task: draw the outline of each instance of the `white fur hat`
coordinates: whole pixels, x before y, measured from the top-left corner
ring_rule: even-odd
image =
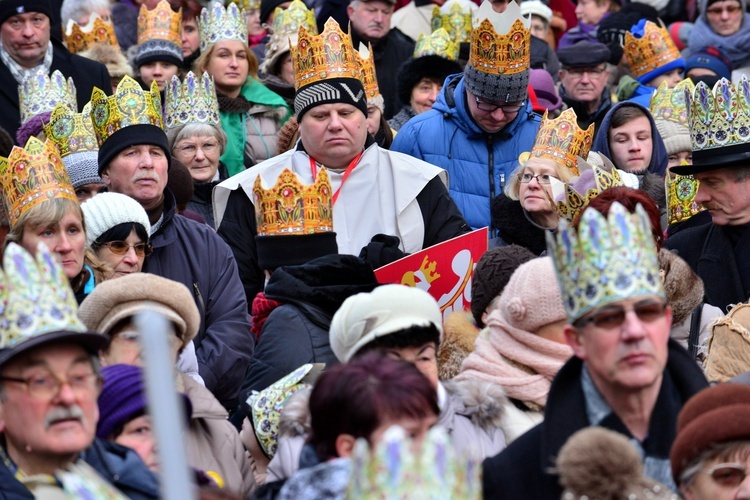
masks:
[[[81,207],[83,212],[86,229],[86,237],[87,245],[91,246],[100,236],[110,229],[120,224],[127,223],[136,223],[142,225],[150,235],[151,226],[145,209],[134,199],[124,194],[106,192],[97,195],[83,203]]]

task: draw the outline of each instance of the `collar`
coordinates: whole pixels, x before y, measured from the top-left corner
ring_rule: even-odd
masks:
[[[26,69],[16,62],[4,48],[0,41],[0,59],[5,66],[7,67],[18,84],[20,85],[27,76],[34,74],[42,68],[43,68],[45,74],[49,74],[53,59],[53,49],[52,42],[50,41],[47,48],[43,61],[34,68]]]
[[[584,396],[586,413],[589,423],[593,426],[597,426],[608,416],[612,413],[612,409],[606,401],[601,395],[595,385],[588,371],[586,364],[584,362],[580,377]]]

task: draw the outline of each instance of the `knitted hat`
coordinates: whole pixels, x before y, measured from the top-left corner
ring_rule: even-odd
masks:
[[[71,180],[72,186],[75,189],[88,184],[105,184],[98,173],[98,151],[86,151],[84,152],[69,154],[62,159]]]
[[[147,213],[137,201],[127,195],[110,192],[98,194],[81,205],[86,226],[87,245],[91,246],[103,234],[117,225],[125,223],[136,223],[142,225],[148,234],[151,228]]]
[[[397,90],[400,101],[404,105],[409,105],[411,100],[412,91],[419,83],[424,78],[438,82],[444,82],[447,77],[453,74],[461,73],[462,69],[459,63],[437,55],[426,55],[424,56],[409,60],[403,64],[399,70],[397,78]]]
[[[544,3],[539,0],[525,0],[521,2],[520,8],[522,16],[535,15],[545,20],[549,24],[551,21],[553,14],[552,10]]]
[[[689,128],[681,124],[675,122],[663,120],[655,120],[656,127],[664,142],[668,155],[670,155],[685,151],[692,151],[692,145]]]
[[[36,12],[44,14],[51,20],[53,19],[53,10],[49,0],[2,0],[0,3],[0,24],[4,23],[9,18],[19,14],[32,12]]]
[[[556,275],[551,257],[540,257],[521,264],[511,277],[501,295],[499,309],[504,318],[514,327],[529,332],[534,333],[544,326],[565,319],[566,313],[559,288],[556,284]]]
[[[731,80],[732,65],[731,62],[722,50],[714,46],[709,46],[701,48],[697,51],[692,53],[686,62],[686,73],[690,70],[696,68],[704,68],[713,71],[720,78],[724,78]]]
[[[269,17],[274,10],[282,4],[287,2],[289,0],[261,0],[260,15],[260,20],[261,24],[267,23]]]
[[[548,71],[543,69],[531,69],[530,74],[530,84],[536,95],[538,104],[543,108],[547,110],[555,110],[561,107],[563,103],[561,98],[558,94],[552,77]]]
[[[441,341],[443,336],[442,314],[434,298],[423,290],[398,284],[389,284],[377,288],[369,293],[360,293],[346,299],[332,319],[329,336],[331,348],[339,361],[343,363],[347,362],[362,348],[377,338],[415,326],[425,326],[434,325],[440,333]]]
[[[122,320],[144,311],[153,311],[161,314],[175,324],[184,348],[196,335],[200,326],[200,315],[190,290],[181,283],[148,273],[135,273],[112,280],[108,280],[98,284],[79,307],[78,316],[89,330],[109,334],[110,330]]]
[[[750,387],[741,384],[723,383],[703,390],[688,400],[678,415],[677,424],[677,434],[670,453],[670,461],[675,482],[679,482],[680,473],[689,465],[710,445],[738,440],[750,440]]]
[[[472,280],[471,297],[471,311],[477,325],[483,327],[482,315],[493,300],[501,294],[515,270],[522,264],[535,258],[534,254],[526,248],[518,245],[509,245],[488,250],[479,260],[475,268]]]

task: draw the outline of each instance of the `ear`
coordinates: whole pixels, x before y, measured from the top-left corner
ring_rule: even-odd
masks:
[[[585,353],[585,349],[581,341],[582,332],[581,332],[572,325],[567,323],[564,328],[564,335],[567,343],[573,350],[575,356],[583,360],[586,360]]]
[[[563,78],[563,70],[561,69],[559,70],[558,71],[558,76],[560,80]]]
[[[351,5],[348,5],[347,8],[347,14],[350,21],[351,21],[354,16],[355,10]]]
[[[100,175],[104,182],[104,183],[108,188],[111,187],[111,181],[108,172],[108,168],[105,168],[101,173]]]
[[[347,434],[340,434],[336,439],[335,445],[337,454],[340,457],[344,458],[348,458],[352,456],[354,447],[356,440],[354,436]]]

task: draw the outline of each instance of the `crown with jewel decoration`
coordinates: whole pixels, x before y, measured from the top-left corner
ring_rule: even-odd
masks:
[[[472,31],[472,12],[470,8],[465,8],[458,2],[452,2],[446,13],[444,9],[437,6],[433,7],[431,25],[432,33],[441,28],[446,30],[450,38],[457,46],[462,42],[470,42]],[[447,3],[442,7],[448,7]]]
[[[601,166],[594,163],[585,162],[580,158],[578,168],[580,173],[578,177],[565,184],[563,198],[557,201],[557,210],[560,216],[569,221],[573,221],[588,205],[591,200],[608,188],[625,185],[617,170],[608,158],[593,152],[590,158],[594,155],[602,162]]]
[[[25,123],[32,117],[52,111],[58,103],[64,103],[72,109],[78,109],[75,85],[72,78],[65,79],[61,72],[56,69],[49,77],[44,69],[40,69],[34,73],[27,75],[18,87],[19,104],[21,124]]]
[[[164,116],[165,126],[167,130],[190,123],[199,123],[219,126],[221,125],[217,98],[214,85],[213,79],[207,72],[197,79],[192,71],[188,73],[182,83],[177,76],[173,76],[166,88],[165,97],[165,109]]]
[[[118,85],[114,94],[108,97],[101,89],[95,87],[92,93],[91,104],[91,118],[99,147],[117,131],[129,126],[143,124],[152,125],[163,128],[160,94],[156,81],[152,82],[151,91],[146,91],[132,78],[125,76]]]
[[[200,48],[201,52],[206,52],[208,47],[220,41],[227,40],[235,40],[247,44],[248,42],[248,32],[245,11],[240,9],[236,3],[230,3],[226,8],[217,2],[212,2],[209,7],[202,9],[199,20],[200,42]]]
[[[685,221],[704,210],[703,206],[695,201],[696,196],[700,182],[692,176],[667,175],[665,182],[665,186],[668,210],[668,224],[673,224]]]
[[[638,205],[634,214],[616,202],[611,205],[607,218],[595,209],[590,207],[584,211],[577,230],[569,221],[561,219],[556,233],[547,232],[548,254],[552,256],[568,320],[573,323],[596,308],[618,301],[646,295],[656,295],[666,299],[661,281],[656,248],[648,216],[642,206]]]
[[[75,153],[94,152],[99,150],[91,118],[91,104],[87,102],[81,113],[77,113],[63,104],[58,104],[52,112],[49,123],[43,125],[46,138],[56,144],[62,158]]]
[[[486,74],[508,76],[528,71],[530,66],[530,21],[521,16],[519,4],[511,1],[506,11],[501,14],[496,13],[492,8],[491,2],[483,2],[473,20],[473,28],[471,38],[470,55],[468,64],[473,68]]]
[[[377,79],[373,53],[370,46],[369,48],[362,43],[360,43],[359,51],[355,52],[361,68],[361,78],[364,88],[366,98],[368,103],[376,106],[383,111],[384,107],[384,100],[379,90]]]
[[[548,118],[548,111],[545,112],[532,149],[530,153],[522,153],[519,157],[519,161],[522,165],[531,158],[549,159],[570,169],[575,175],[579,174],[578,166],[579,158],[586,158],[592,145],[594,133],[594,123],[584,130],[577,125],[577,116],[573,109],[569,108],[557,118]]]
[[[296,88],[300,89],[315,82],[337,78],[350,78],[358,80],[362,80],[361,68],[353,47],[350,35],[342,32],[338,24],[332,17],[327,20],[322,33],[318,36],[307,30],[304,26],[300,27],[297,43],[290,48],[295,75]]]
[[[695,87],[691,79],[685,79],[670,90],[666,81],[661,83],[657,89],[652,95],[650,105],[650,110],[655,120],[663,120],[673,122],[688,127],[689,122],[686,93],[692,94]]]
[[[115,33],[113,22],[104,20],[97,14],[93,12],[87,25],[82,26],[69,19],[64,36],[64,40],[69,51],[74,54],[85,51],[92,45],[98,43],[110,45],[119,49],[119,45]]]
[[[165,0],[161,0],[154,9],[150,10],[144,5],[141,5],[138,18],[138,36],[137,41],[139,45],[151,40],[165,40],[181,47],[182,43],[181,32],[182,19],[181,10],[176,12],[172,10],[171,5]]]
[[[235,3],[240,9],[246,11],[248,14],[252,11],[259,10],[261,7],[261,0],[232,0],[227,3]]]
[[[263,189],[261,175],[256,178],[253,188],[257,218],[258,236],[300,235],[333,232],[332,190],[326,169],[321,169],[314,184],[304,186],[292,170],[285,168],[278,177],[274,186],[269,189]]]
[[[310,33],[317,34],[317,26],[313,10],[308,9],[304,2],[300,0],[294,0],[287,9],[277,8],[275,9],[273,21],[273,35],[283,36],[297,35],[300,27],[305,26]]]
[[[643,37],[636,38],[630,31],[626,32],[624,39],[624,52],[631,68],[634,78],[640,77],[670,62],[680,58],[681,56],[666,28],[660,26],[648,20],[644,27]]]
[[[428,37],[424,34],[420,34],[415,46],[413,57],[416,58],[429,55],[436,55],[454,61],[458,59],[459,49],[458,45],[454,43],[447,31],[443,27],[432,32]]]
[[[0,157],[0,183],[4,205],[10,222],[10,227],[14,226],[19,217],[33,207],[47,200],[57,198],[66,198],[78,202],[66,169],[54,142],[49,140],[43,142],[32,136],[23,148],[14,146],[8,158]]]

